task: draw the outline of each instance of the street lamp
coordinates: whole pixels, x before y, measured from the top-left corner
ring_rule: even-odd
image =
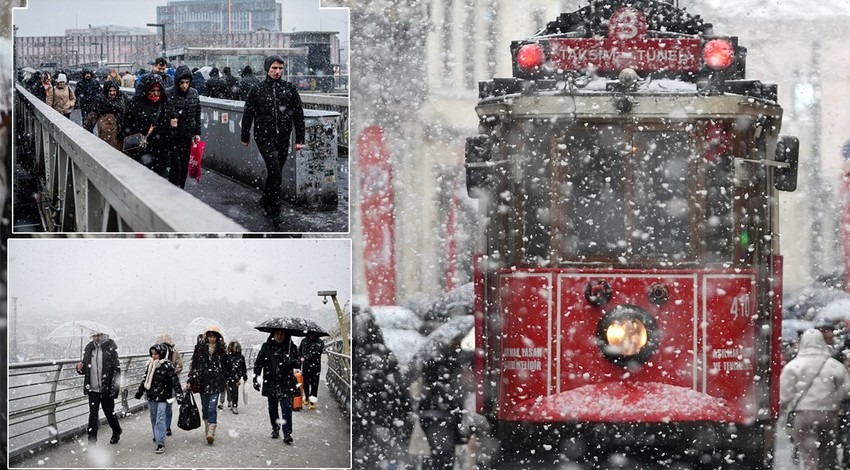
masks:
[[[146,25],[150,27],[154,27],[161,28],[162,42],[162,57],[167,59],[166,54],[165,30],[165,24],[157,23],[147,23]]]
[[[100,47],[100,55],[99,64],[104,61],[103,54],[103,43],[101,42],[92,42],[89,44],[94,45],[99,45]]]
[[[347,329],[345,324],[342,310],[337,299],[337,291],[319,291],[317,296],[323,297],[323,303],[326,304],[329,296],[332,299],[338,318],[344,354],[350,357],[351,354]]]

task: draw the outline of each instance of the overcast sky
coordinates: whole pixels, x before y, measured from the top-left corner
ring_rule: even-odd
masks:
[[[112,304],[116,298],[139,285],[156,295],[176,293],[178,301],[187,299],[210,300],[225,298],[234,302],[258,299],[273,307],[286,300],[322,309],[321,298],[316,294],[321,290],[336,290],[341,307],[350,300],[350,241],[346,239],[53,239],[9,239],[9,298],[17,297],[19,313],[31,315],[40,311],[77,306],[100,307]]]
[[[147,23],[156,23],[156,7],[167,5],[167,0],[29,0],[27,9],[14,9],[13,22],[19,29],[17,34],[21,36],[63,36],[65,29],[84,28],[111,24],[124,26],[145,27]],[[298,31],[337,31],[344,48],[348,43],[348,8],[320,8],[320,0],[277,0],[283,7],[283,32]]]

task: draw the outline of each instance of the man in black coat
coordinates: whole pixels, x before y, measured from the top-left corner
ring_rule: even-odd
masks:
[[[84,69],[82,73],[82,79],[76,84],[75,93],[78,98],[78,102],[83,120],[85,120],[89,113],[94,110],[97,99],[100,95],[102,90],[100,84],[94,79],[91,71]]]
[[[169,102],[177,116],[178,122],[175,132],[175,140],[174,145],[170,147],[171,153],[169,160],[169,181],[181,188],[185,187],[188,171],[188,166],[192,144],[200,141],[201,127],[201,109],[198,91],[191,87],[192,79],[192,73],[187,65],[179,65],[175,73],[176,86],[167,89],[166,93]]]
[[[324,351],[324,343],[316,333],[308,333],[299,346],[299,354],[302,362],[301,369],[303,375],[305,396],[309,400],[307,405],[311,410],[316,408],[315,402],[318,396],[318,390],[321,367],[321,358]]]
[[[258,85],[259,81],[254,74],[251,65],[246,65],[240,73],[241,80],[240,78],[238,85],[239,91],[238,98],[234,98],[246,102],[248,94],[252,88]]]
[[[213,67],[210,72],[209,78],[206,82],[205,96],[212,98],[223,99],[230,99],[230,95],[227,83],[221,76],[218,68]]]
[[[266,79],[250,91],[245,103],[242,123],[241,144],[249,146],[251,128],[253,124],[256,142],[267,168],[267,177],[261,204],[276,227],[280,222],[282,170],[289,152],[291,132],[295,130],[295,151],[302,150],[305,142],[305,126],[302,102],[295,86],[281,79],[284,63],[280,56],[270,56],[265,59],[264,66],[267,73]]]
[[[298,383],[294,375],[294,369],[299,365],[298,349],[292,341],[289,334],[283,330],[275,330],[261,347],[254,365],[253,387],[259,392],[261,388],[258,379],[259,374],[263,376],[262,395],[267,397],[269,414],[272,430],[271,438],[277,439],[282,426],[285,444],[292,444],[292,407],[293,397],[297,395]],[[281,415],[277,414],[280,407]]]
[[[77,373],[84,376],[84,388],[83,393],[88,396],[89,406],[88,441],[89,445],[96,445],[99,423],[98,413],[101,406],[112,430],[111,444],[115,444],[119,441],[122,429],[114,412],[115,399],[119,396],[120,363],[116,343],[101,332],[96,332],[91,337],[92,341],[86,345],[82,361],[77,363],[76,368]]]
[[[239,88],[238,83],[239,79],[232,75],[231,67],[225,66],[222,70],[224,80],[226,81],[228,88],[228,99],[235,100],[239,100]]]

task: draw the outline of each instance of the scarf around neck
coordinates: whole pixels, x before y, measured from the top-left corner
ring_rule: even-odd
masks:
[[[150,390],[152,383],[153,376],[156,370],[162,365],[163,361],[161,360],[157,360],[149,359],[147,366],[147,371],[144,386],[145,390]]]

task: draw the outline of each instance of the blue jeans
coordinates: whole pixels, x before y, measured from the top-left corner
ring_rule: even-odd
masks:
[[[149,401],[149,405],[150,417],[154,436],[158,445],[165,445],[166,421],[166,402]]]
[[[172,422],[173,417],[173,413],[172,408],[173,402],[166,402],[166,428],[170,430]]]
[[[213,393],[209,394],[201,393],[202,415],[204,420],[208,420],[209,424],[217,424],[217,406],[220,393]]]
[[[268,399],[269,416],[273,430],[281,429],[284,434],[292,434],[292,397],[270,397]],[[278,414],[278,406],[280,407],[281,415]]]

